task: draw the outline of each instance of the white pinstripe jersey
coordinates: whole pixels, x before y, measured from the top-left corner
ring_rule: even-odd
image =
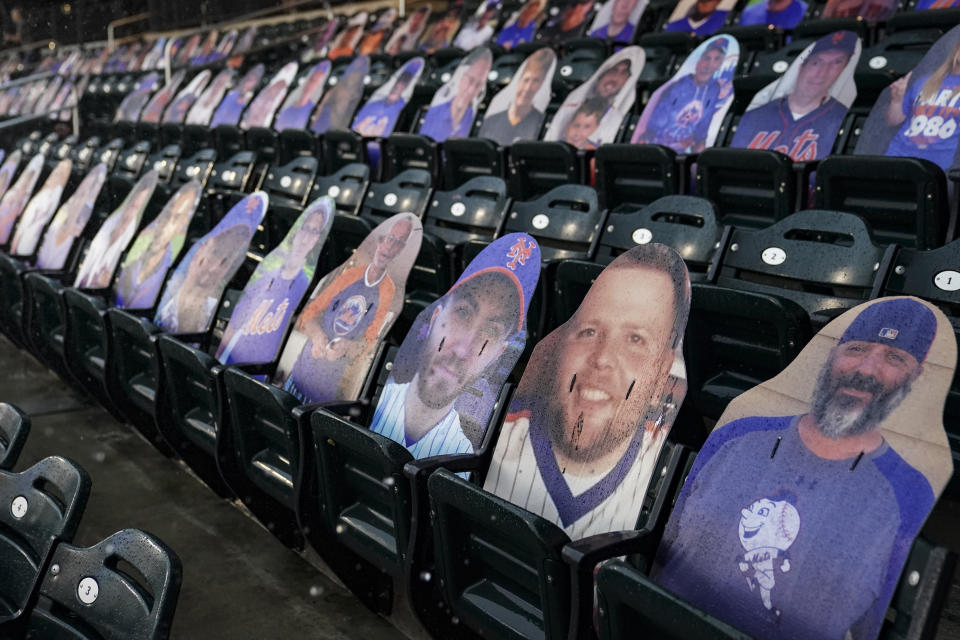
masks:
[[[405,399],[410,383],[396,383],[391,376],[381,394],[370,429],[399,443],[404,444],[414,457],[418,459],[447,454],[473,453],[473,446],[461,429],[459,415],[452,407],[445,417],[422,437],[412,444],[406,444],[405,425]]]
[[[595,508],[565,527],[541,476],[530,438],[528,417],[520,417],[512,421],[504,421],[483,489],[546,519],[561,527],[574,540],[599,533],[633,529],[639,516],[647,488],[666,435],[666,429],[661,430],[655,438],[651,439],[649,430],[645,432],[638,456],[618,487]],[[584,478],[563,474],[571,491],[576,496],[586,491],[605,474]]]

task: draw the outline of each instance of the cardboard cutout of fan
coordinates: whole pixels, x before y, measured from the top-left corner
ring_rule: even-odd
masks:
[[[681,345],[690,305],[690,285],[686,265],[674,250],[655,242],[631,248],[608,265],[594,282],[572,318],[537,343],[509,405],[485,480],[484,489],[560,526],[573,540],[606,532],[632,529],[636,525],[656,462],[686,391],[686,377]]]
[[[370,430],[403,444],[417,458],[471,452],[480,448],[501,390],[525,346],[527,311],[540,275],[541,264],[539,247],[532,237],[524,233],[514,233],[497,239],[474,258],[450,290],[418,315],[398,352],[372,418]]]
[[[185,184],[169,199],[155,219],[139,233],[122,262],[115,287],[114,306],[130,309],[147,309],[153,306],[170,269],[179,257],[184,245],[188,228],[194,216],[202,194],[202,186],[198,180],[191,180]]]
[[[877,637],[913,541],[952,474],[951,454],[942,421],[945,401],[956,367],[956,343],[950,321],[934,306],[912,297],[874,299],[851,309],[822,329],[783,372],[733,400],[699,453],[678,498],[656,559],[655,581],[713,615],[756,637],[824,638]]]
[[[733,101],[733,77],[739,61],[739,43],[731,36],[713,36],[699,45],[686,59],[672,79],[652,94],[631,138],[633,144],[646,143],[663,145],[681,154],[697,153],[714,144],[721,123]]]
[[[852,31],[837,31],[822,37],[801,52],[780,79],[769,85],[755,95],[739,122],[730,147],[756,149],[772,149],[790,156],[794,161],[803,162],[821,159],[829,154],[848,110],[856,97],[854,73],[861,51],[861,41]]]
[[[317,285],[299,316],[281,354],[273,383],[305,402],[356,399],[375,355],[378,344],[386,335],[402,308],[406,281],[420,247],[422,232],[421,221],[414,214],[402,213],[391,217],[376,227],[361,244],[349,260],[330,273]]]
[[[265,257],[245,285],[242,297],[237,302],[216,353],[216,357],[222,364],[270,362],[274,359],[289,325],[313,278],[321,250],[328,236],[335,213],[335,204],[329,197],[323,196],[309,205],[297,219],[281,243]]]
[[[268,205],[268,198],[266,192],[258,191],[247,196],[232,207],[213,229],[194,243],[165,284],[153,323],[165,331],[172,333],[197,333],[206,330],[212,321],[224,290],[246,258],[247,250],[255,232],[265,216]]]

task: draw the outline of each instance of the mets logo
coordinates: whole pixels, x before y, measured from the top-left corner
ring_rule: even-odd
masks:
[[[334,320],[334,331],[339,338],[345,336],[354,330],[360,323],[367,311],[367,300],[361,295],[353,295],[347,299],[338,307]]]
[[[510,270],[515,271],[518,263],[522,266],[526,264],[527,259],[529,259],[535,245],[531,242],[527,242],[526,238],[520,237],[510,248],[505,257],[512,259],[506,265]]]

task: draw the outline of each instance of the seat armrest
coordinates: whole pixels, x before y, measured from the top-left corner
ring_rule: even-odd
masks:
[[[233,367],[251,375],[271,375],[274,371],[276,366],[276,362],[252,363],[232,363],[229,365],[219,365],[220,370],[224,369],[227,366]]]
[[[473,454],[448,454],[410,461],[404,467],[404,475],[412,481],[428,476],[439,468],[444,468],[454,473],[458,473],[474,471],[479,471],[482,467],[484,456]]]
[[[569,542],[562,550],[562,556],[570,570],[570,609],[569,638],[573,640],[593,636],[592,620],[593,612],[594,575],[596,568],[601,562],[623,555],[641,555],[649,559],[654,554],[659,536],[653,535],[654,532],[647,529],[604,533]]]

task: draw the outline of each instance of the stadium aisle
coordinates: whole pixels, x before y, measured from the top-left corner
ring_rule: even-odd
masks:
[[[88,546],[124,527],[137,527],[157,535],[180,555],[185,573],[170,638],[228,638],[235,639],[304,638],[376,640],[399,637],[396,628],[369,611],[343,588],[335,584],[293,552],[283,547],[272,535],[234,505],[220,499],[175,462],[162,456],[129,426],[117,422],[107,412],[73,394],[54,375],[0,337],[0,399],[13,403],[31,414],[34,426],[16,469],[20,470],[51,454],[65,455],[83,466],[92,476],[92,491],[74,544]]]

